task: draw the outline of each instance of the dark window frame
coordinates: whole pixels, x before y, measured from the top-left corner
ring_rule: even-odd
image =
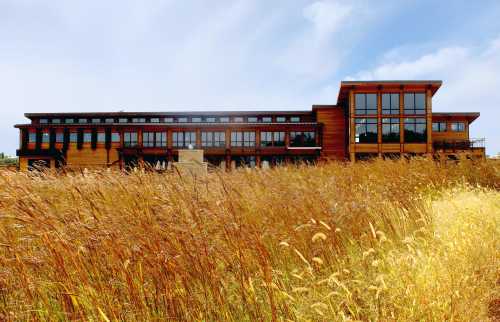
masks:
[[[201,143],[203,148],[220,148],[225,147],[226,142],[225,137],[225,132],[223,131],[202,131],[201,134]]]
[[[289,145],[292,147],[312,147],[316,146],[316,133],[313,131],[292,131],[288,134],[290,135],[290,140]]]
[[[399,115],[400,113],[400,93],[382,93],[381,100],[381,104],[382,104],[381,108],[383,116],[384,115]],[[389,101],[388,102],[389,106],[388,107],[383,104],[387,102],[383,99],[386,98],[388,97]],[[395,102],[397,100],[397,105]],[[397,96],[397,99],[394,97]]]
[[[399,143],[400,141],[400,119],[398,118],[383,118],[382,121],[382,143]]]
[[[427,123],[425,118],[420,117],[420,118],[416,117],[404,118],[404,139],[405,143],[427,143]]]
[[[374,143],[378,143],[378,122],[377,118],[355,118],[355,143],[364,143],[369,144]]]
[[[378,111],[378,94],[376,93],[355,93],[354,96],[354,109],[355,115],[377,115]],[[368,98],[372,98],[374,97],[375,99],[375,106],[368,104],[369,102]],[[371,99],[370,102],[371,104]]]
[[[439,122],[432,122],[432,131],[435,132],[447,132],[447,122],[441,121],[437,121]]]
[[[422,92],[405,92],[403,96],[403,113],[406,115],[425,115],[427,110],[426,93]],[[423,109],[421,106],[417,106],[417,101],[418,103],[417,97],[422,97],[423,94]]]

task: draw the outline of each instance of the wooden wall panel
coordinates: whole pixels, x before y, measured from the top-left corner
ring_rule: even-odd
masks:
[[[347,157],[346,144],[346,121],[345,112],[342,107],[334,106],[329,107],[324,107],[316,109],[317,122],[323,124],[322,137],[322,143],[323,143],[321,155],[322,157],[336,159],[344,159]]]
[[[66,161],[69,168],[86,168],[107,167],[108,155],[107,150],[103,148],[93,150],[89,148],[84,148],[80,150],[74,148],[70,148],[67,152],[67,159]]]

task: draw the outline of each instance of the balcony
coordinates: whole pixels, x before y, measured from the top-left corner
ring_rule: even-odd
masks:
[[[461,140],[442,140],[433,142],[433,147],[435,151],[452,151],[475,150],[484,150],[485,146],[485,138],[475,138],[477,139]]]

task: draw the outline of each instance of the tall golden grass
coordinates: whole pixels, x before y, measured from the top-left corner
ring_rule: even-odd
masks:
[[[318,166],[283,167],[267,171],[243,170],[230,173],[212,173],[203,181],[140,171],[129,174],[105,171],[88,171],[69,174],[0,172],[0,320],[79,320],[266,321],[444,321],[480,321],[497,318],[500,295],[500,167],[490,162],[473,163],[465,162],[443,166],[427,160],[405,161],[380,161],[352,164],[334,163]]]

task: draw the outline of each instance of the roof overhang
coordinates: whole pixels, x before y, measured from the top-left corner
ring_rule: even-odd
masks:
[[[467,120],[469,124],[473,122],[475,120],[480,116],[480,112],[436,112],[438,113],[433,112],[432,115],[432,120],[435,121],[456,120]]]
[[[352,90],[421,90],[430,89],[433,96],[442,85],[442,80],[386,80],[382,81],[342,81],[339,91],[337,105],[348,100],[349,92]]]

